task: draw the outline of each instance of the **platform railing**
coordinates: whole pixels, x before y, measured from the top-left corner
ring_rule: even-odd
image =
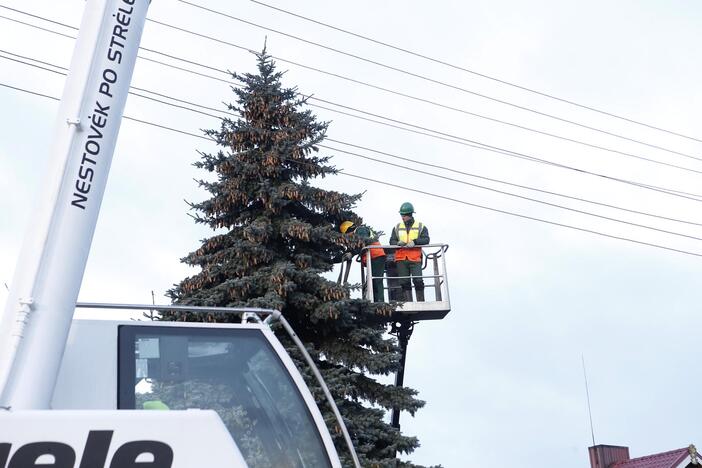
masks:
[[[365,259],[361,264],[363,297],[370,301],[381,302],[399,301],[404,303],[398,311],[450,311],[450,299],[448,285],[448,280],[445,257],[449,246],[445,244],[430,244],[421,246],[422,252],[422,273],[421,278],[424,282],[425,301],[417,301],[415,288],[411,276],[398,276],[391,261],[387,261],[382,275],[374,277],[371,266],[372,256],[370,252],[374,249],[383,249],[387,257],[393,255],[394,251],[404,247],[388,245],[370,245],[363,248],[359,256]],[[412,301],[406,301],[400,285],[401,279],[409,279],[411,283]],[[374,297],[373,280],[382,281],[384,294],[381,301]]]

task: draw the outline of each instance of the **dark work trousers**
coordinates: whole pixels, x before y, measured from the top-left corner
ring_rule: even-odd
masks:
[[[404,295],[403,295],[399,279],[397,279],[398,273],[396,264],[394,260],[388,260],[385,267],[386,269],[388,290],[389,300],[394,301],[400,301],[404,300]]]
[[[398,276],[403,277],[407,277],[412,276],[412,281],[416,290],[417,301],[424,301],[424,282],[422,278],[422,262],[412,262],[407,260],[396,261]],[[399,280],[404,296],[404,301],[412,301],[411,283],[409,278],[401,278]]]
[[[373,290],[374,302],[385,302],[383,278],[385,273],[385,267],[386,259],[384,255],[371,259],[371,272],[374,279],[372,280]]]

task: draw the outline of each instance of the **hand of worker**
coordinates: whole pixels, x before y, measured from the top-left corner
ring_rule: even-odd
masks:
[[[411,248],[415,246],[415,244],[413,240],[411,240],[405,245],[410,248]]]
[[[350,252],[347,252],[343,255],[342,260],[342,261],[349,260],[351,260],[353,256],[354,255]]]
[[[400,241],[396,244],[401,247],[402,247],[406,245],[406,242],[402,241]]]

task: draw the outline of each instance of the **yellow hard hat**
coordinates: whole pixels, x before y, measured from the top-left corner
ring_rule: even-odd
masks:
[[[346,221],[342,222],[339,229],[341,233],[347,233],[347,231],[353,227],[355,227],[354,223],[350,221]]]

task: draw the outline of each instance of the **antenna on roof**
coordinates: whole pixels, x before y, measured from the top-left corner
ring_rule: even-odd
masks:
[[[591,430],[592,441],[592,445],[595,446],[594,426],[593,424],[591,408],[589,392],[588,383],[585,364],[584,355],[581,354],[584,378],[586,393],[588,410],[590,426]]]
[[[148,318],[148,319],[153,321],[154,319],[154,309],[149,309],[149,311],[148,313],[144,312],[142,313],[144,317]],[[155,305],[155,295],[153,290],[151,290],[152,302],[153,305]]]

